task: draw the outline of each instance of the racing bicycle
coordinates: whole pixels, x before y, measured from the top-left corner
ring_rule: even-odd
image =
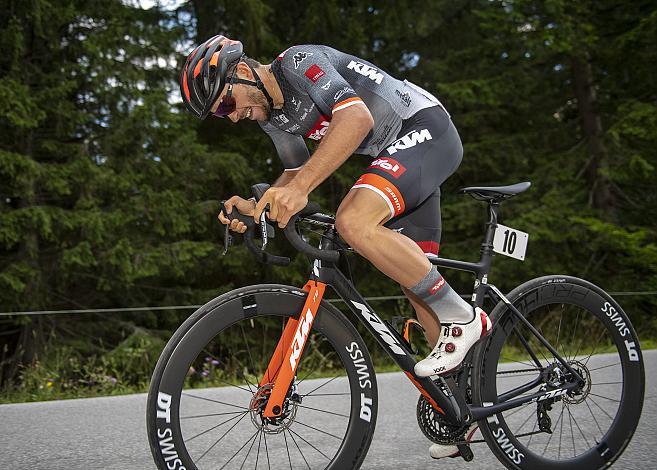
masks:
[[[487,279],[494,253],[524,259],[528,234],[497,223],[502,202],[530,188],[529,181],[508,186],[464,188],[460,191],[487,203],[488,217],[478,262],[467,262],[431,256],[429,261],[441,267],[469,271],[475,276],[471,305],[482,307],[485,300],[492,302],[492,331],[472,348],[460,369],[448,376],[421,377],[415,376],[416,352],[410,333],[419,325],[412,318],[391,323],[382,318],[355,289],[346,257],[350,249],[335,230],[335,219],[311,203],[291,219],[284,232],[291,245],[312,260],[312,270],[303,288],[273,284],[254,285],[229,291],[205,304],[182,323],[164,349],[154,371],[147,400],[147,430],[155,465],[162,470],[245,468],[357,469],[361,466],[371,442],[377,419],[378,396],[375,371],[365,340],[345,314],[324,297],[328,285],[419,391],[417,422],[424,435],[435,443],[457,445],[459,455],[467,461],[473,459],[472,445],[484,441],[504,466],[516,469],[595,469],[608,467],[623,453],[638,425],[644,397],[644,365],[639,340],[626,313],[611,296],[592,283],[567,275],[548,275],[527,281],[505,295]],[[264,212],[260,223],[235,213],[248,227],[244,237],[247,248],[263,263],[285,266],[291,259],[271,254],[264,248],[275,233]],[[467,441],[474,422],[482,432],[483,440]],[[309,243],[307,234],[314,231],[320,235],[319,245]],[[252,187],[256,199],[265,192],[266,184]],[[224,255],[232,239],[227,228]]]

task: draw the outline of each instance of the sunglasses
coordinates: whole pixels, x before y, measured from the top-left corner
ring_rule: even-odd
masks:
[[[217,108],[213,114],[216,117],[222,118],[234,112],[236,108],[236,100],[232,95],[232,91],[233,85],[230,83],[227,92],[222,98]]]

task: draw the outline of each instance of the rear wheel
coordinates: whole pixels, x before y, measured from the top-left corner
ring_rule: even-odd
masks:
[[[504,304],[498,305],[491,314],[494,327],[492,334],[476,350],[474,398],[476,404],[496,403],[541,392],[541,398],[480,421],[482,433],[495,455],[507,468],[538,469],[594,469],[607,467],[619,457],[629,442],[639,422],[644,396],[644,366],[637,336],[628,318],[621,308],[608,294],[589,282],[566,276],[548,276],[530,281],[513,290],[507,298],[585,381],[576,391],[564,393],[563,388],[570,381],[570,373]]]
[[[353,326],[337,309],[324,302],[320,306],[298,367],[296,377],[285,398],[281,416],[275,419],[264,418],[263,413],[272,385],[261,380],[288,319],[302,310],[306,295],[303,290],[285,286],[265,285],[244,288],[226,294],[212,301],[197,311],[176,331],[160,357],[153,376],[147,404],[147,421],[150,445],[157,467],[163,470],[219,468],[306,469],[339,469],[359,467],[369,448],[377,417],[377,389],[372,362],[362,339]]]

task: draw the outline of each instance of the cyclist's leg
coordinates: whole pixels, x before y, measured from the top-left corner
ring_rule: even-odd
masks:
[[[395,142],[387,148],[371,164],[349,192],[338,209],[336,223],[338,230],[351,246],[376,266],[382,272],[405,287],[413,287],[425,277],[431,266],[421,248],[406,236],[382,226],[385,222],[396,219],[412,211],[433,194],[445,178],[458,166],[461,156],[460,140],[446,112],[440,106],[422,110],[404,122]],[[456,152],[441,152],[446,143],[446,133],[450,145],[455,148],[454,135],[459,145]]]

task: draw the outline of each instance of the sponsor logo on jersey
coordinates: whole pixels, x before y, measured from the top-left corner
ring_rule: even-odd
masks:
[[[320,87],[325,90],[329,90],[329,89],[331,85],[331,80],[330,80],[324,85]]]
[[[281,124],[285,124],[289,122],[289,120],[284,114],[280,114],[276,116],[275,115],[274,119],[279,125]]]
[[[325,116],[320,116],[320,117],[312,129],[306,134],[306,138],[317,140],[321,140],[327,132],[330,122]]]
[[[295,106],[295,112],[298,112],[301,105],[301,100],[293,96],[291,102],[292,100],[292,105]]]
[[[391,175],[395,178],[399,178],[406,170],[404,166],[394,159],[387,157],[382,157],[374,160],[368,168],[377,168],[386,172]]]
[[[346,93],[355,93],[355,90],[349,87],[343,87],[342,89],[337,91],[334,96],[334,102],[336,102],[337,103],[340,98]]]
[[[402,102],[406,107],[410,106],[412,100],[409,93],[407,92],[403,93],[399,90],[395,90],[396,95],[400,98]]]
[[[315,107],[315,105],[313,102],[309,108],[304,108],[304,114],[301,115],[299,119],[301,121],[305,121],[309,113],[313,111]]]
[[[347,68],[353,70],[358,73],[364,76],[369,78],[380,85],[383,79],[383,74],[377,70],[377,69],[362,63],[358,62],[352,60],[347,66]]]
[[[286,132],[290,132],[291,133],[297,131],[300,127],[300,125],[298,124],[294,124],[294,125],[287,129],[285,129]]]
[[[306,58],[313,55],[313,53],[303,52],[299,51],[301,52],[294,53],[296,54],[293,57],[294,65],[295,69],[298,69],[300,63]]]
[[[388,147],[385,149],[391,154],[393,154],[400,150],[408,149],[424,142],[433,138],[430,133],[426,128],[420,131],[414,130],[408,133],[399,139],[395,141]]]
[[[317,64],[313,64],[305,73],[305,75],[311,82],[316,83],[321,77],[325,75],[325,73]]]

